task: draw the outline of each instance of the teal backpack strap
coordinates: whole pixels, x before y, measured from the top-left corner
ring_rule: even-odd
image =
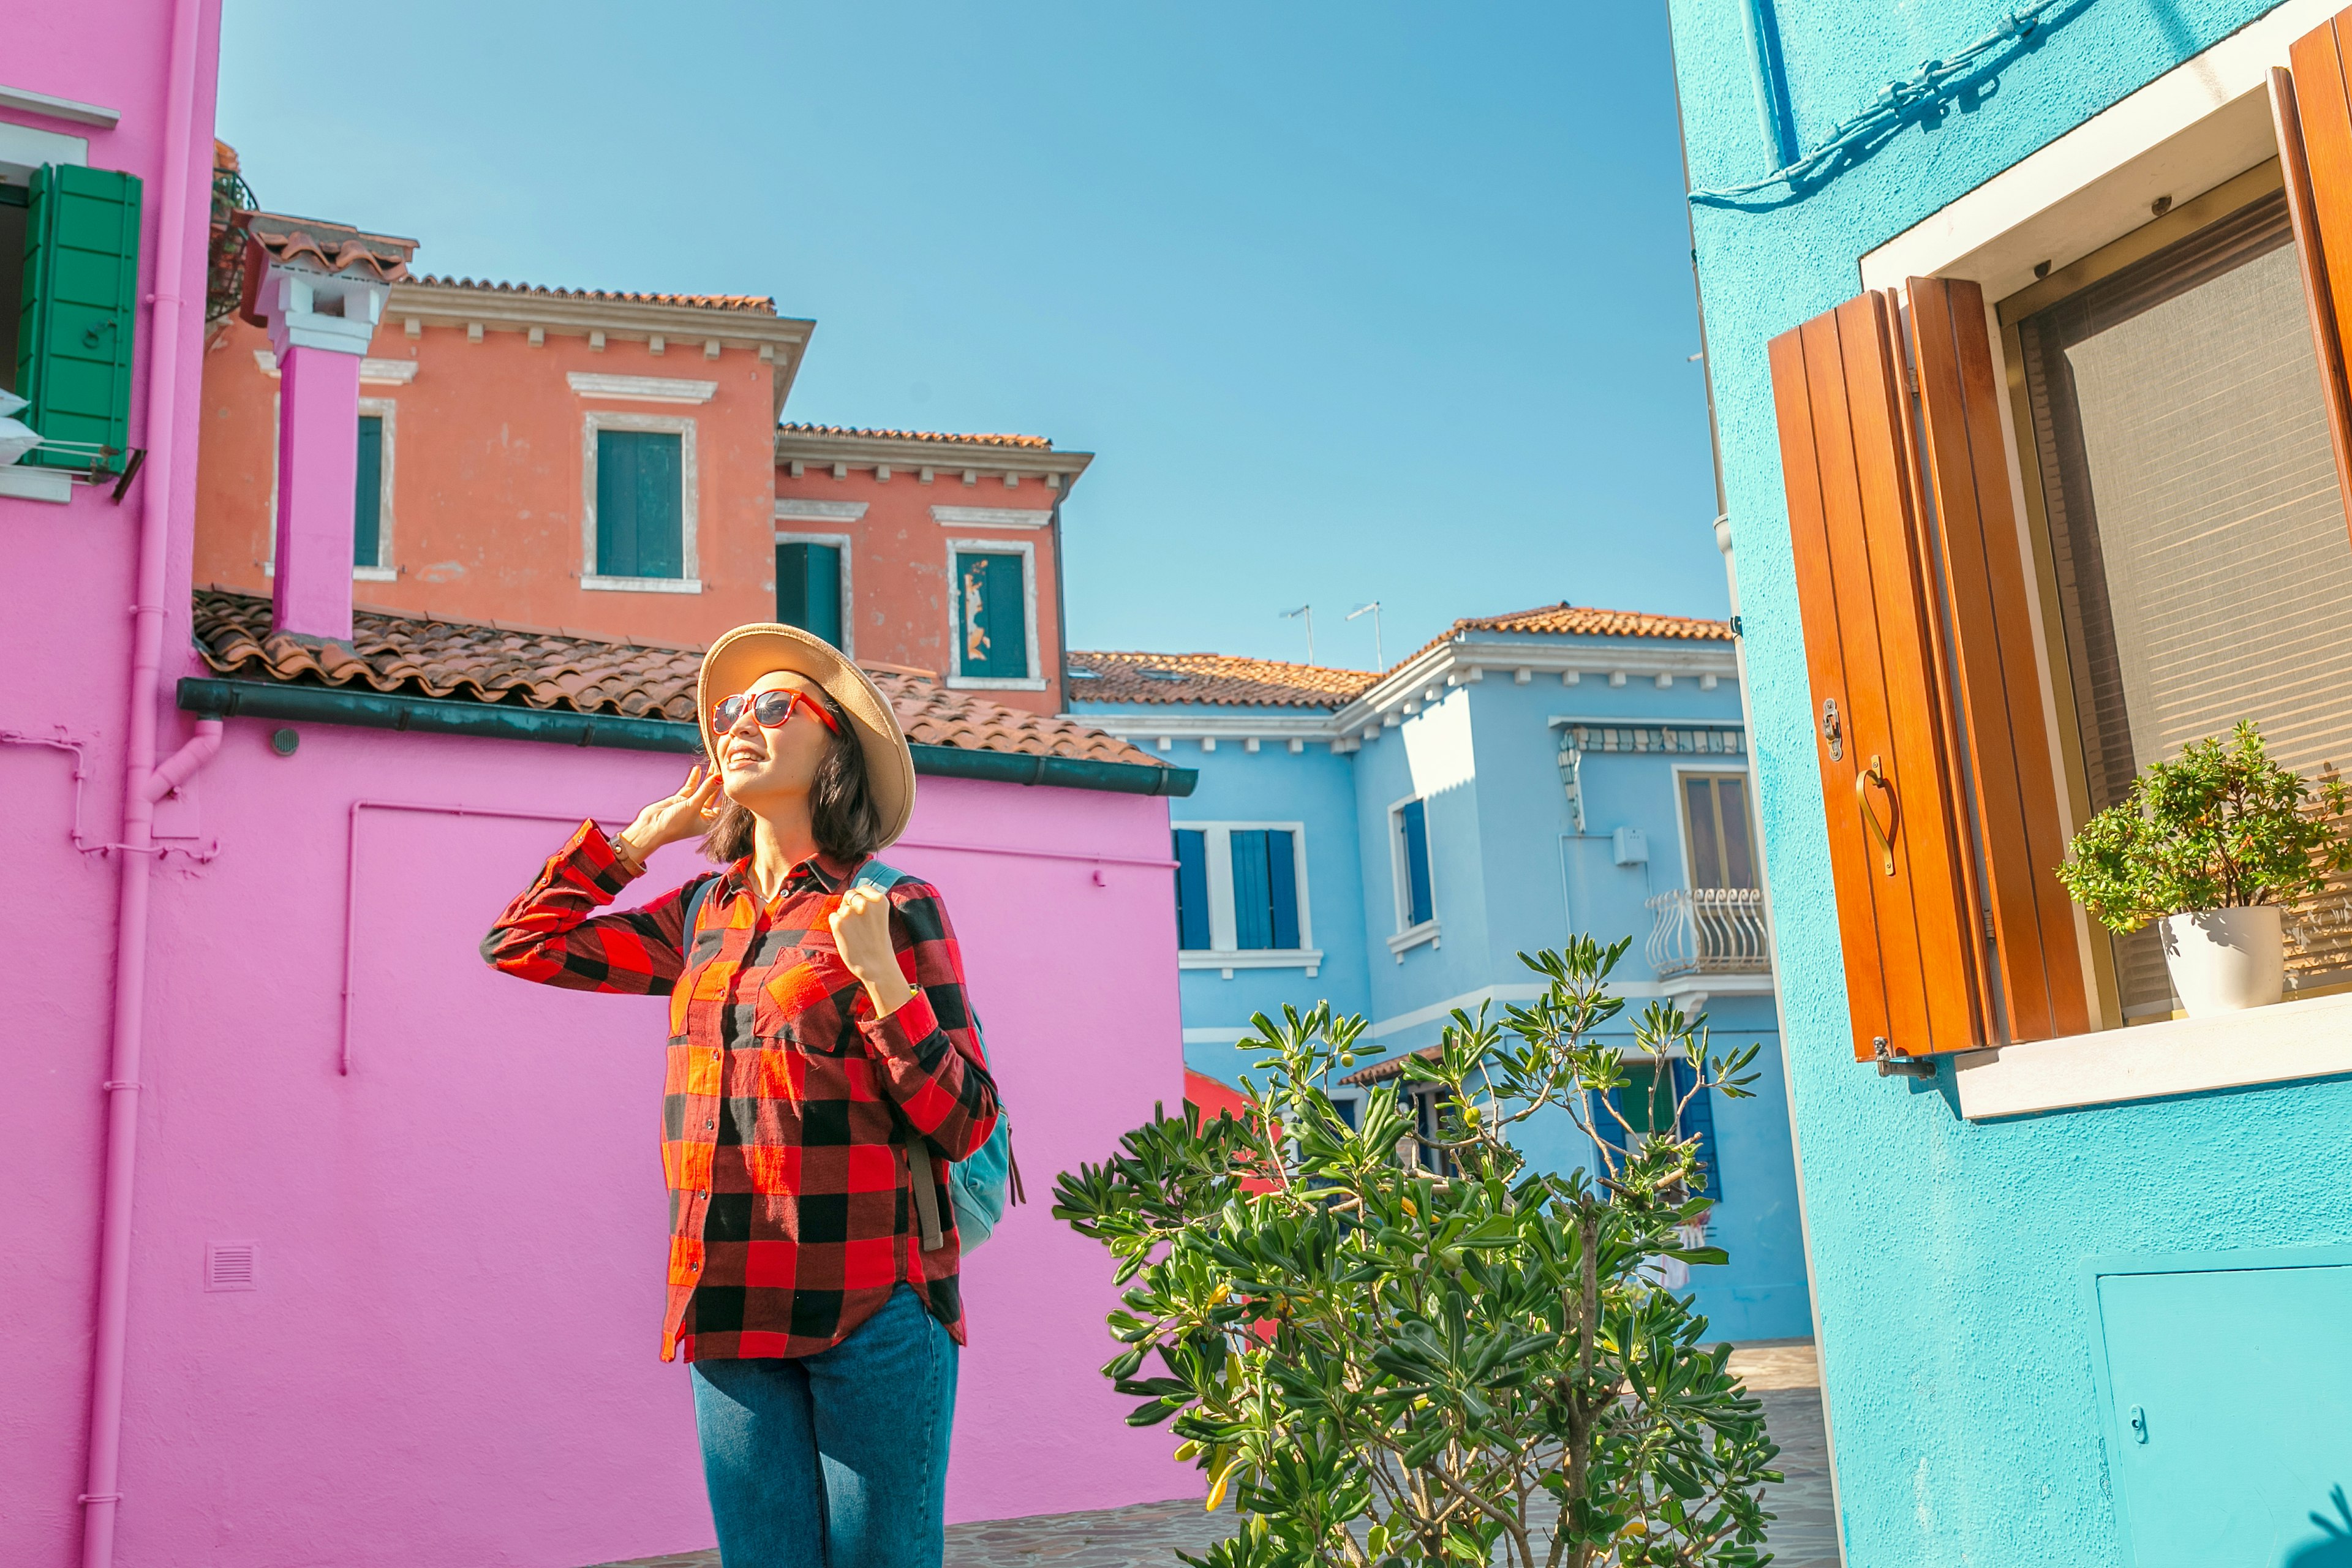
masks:
[[[905,1142],[908,1177],[919,1233],[921,1248],[926,1254],[940,1248],[945,1237],[935,1182],[930,1166],[930,1144],[919,1135],[910,1133]],[[851,885],[886,891],[906,876],[904,872],[871,858],[854,875]]]

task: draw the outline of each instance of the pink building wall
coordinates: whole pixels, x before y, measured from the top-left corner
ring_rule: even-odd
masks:
[[[492,974],[474,953],[487,922],[582,814],[625,819],[677,782],[682,758],[305,725],[293,757],[272,752],[269,724],[236,720],[213,763],[158,811],[151,925],[116,1562],[124,1564],[583,1564],[709,1544],[685,1370],[656,1360],[665,1215],[656,1144],[662,1022],[656,1003],[564,994]],[[1108,1261],[1048,1216],[1052,1177],[1182,1092],[1164,801],[929,779],[899,863],[939,882],[959,926],[1034,1195],[967,1268],[971,1320],[948,1500],[951,1521],[1103,1507],[1194,1491],[1162,1431],[1131,1432],[1096,1368],[1108,1356]],[[46,1568],[79,1561],[118,875],[115,858],[75,849],[74,752],[0,744],[0,944],[11,978],[0,1130],[0,1563]],[[121,798],[129,631],[142,487],[114,506],[99,488],[61,505],[0,497],[0,555],[12,564],[0,731],[81,746],[80,826],[92,846],[114,841]],[[11,26],[9,84],[121,109],[115,131],[6,116],[89,138],[92,165],[130,169],[147,182],[142,295],[152,293],[172,7],[152,0],[33,8]],[[201,673],[187,637],[204,249],[218,5],[202,0],[188,181],[158,754],[169,755],[191,729],[167,704],[176,677]],[[254,1289],[205,1289],[209,1243],[254,1244]],[[142,310],[131,440],[149,444],[146,313]],[[353,948],[350,1073],[341,1072],[346,922]],[[688,850],[656,860],[664,886],[688,873]],[[425,813],[352,807],[361,799],[425,804]],[[451,816],[455,805],[555,818]]]

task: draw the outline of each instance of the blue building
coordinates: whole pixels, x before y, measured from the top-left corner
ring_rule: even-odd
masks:
[[[2342,886],[2285,912],[2288,1000],[2247,1013],[2181,1017],[2153,937],[2114,938],[2086,921],[2051,876],[2081,823],[2188,742],[2255,720],[2279,759],[2308,776],[2352,767],[2352,395],[2344,371],[2352,296],[2352,17],[2304,0],[1670,0],[1695,239],[1744,661],[1845,1561],[1980,1568],[2316,1568],[2352,1561],[2352,918]]]
[[[1200,773],[1193,795],[1173,803],[1185,1054],[1191,1071],[1231,1085],[1249,1059],[1237,1047],[1254,1014],[1323,1000],[1364,1018],[1386,1065],[1436,1041],[1452,1010],[1530,999],[1542,990],[1515,954],[1561,944],[1573,933],[1634,940],[1618,975],[1626,1048],[1642,998],[1670,997],[1733,1042],[1762,1041],[1756,1100],[1693,1105],[1710,1131],[1717,1200],[1708,1232],[1733,1262],[1693,1271],[1689,1282],[1718,1333],[1736,1340],[1802,1336],[1811,1328],[1734,646],[1728,624],[1559,606],[1456,624],[1384,675],[1200,654],[1071,653],[1072,712]],[[1530,1121],[1519,1142],[1530,1156],[1557,1171],[1594,1163],[1590,1140],[1564,1116]],[[1396,1074],[1389,1065],[1355,1074],[1357,1095]]]

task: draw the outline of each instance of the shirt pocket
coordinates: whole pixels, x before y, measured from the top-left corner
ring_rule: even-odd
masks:
[[[759,987],[755,1009],[755,1029],[761,1040],[783,1043],[816,1055],[844,1056],[858,1048],[855,1016],[863,994],[855,979],[835,954],[807,954],[771,974]]]

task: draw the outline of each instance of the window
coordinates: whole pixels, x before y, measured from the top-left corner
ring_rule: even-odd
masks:
[[[1035,612],[1029,589],[1030,547],[1024,542],[1017,548],[986,549],[961,543],[950,546],[953,676],[967,684],[988,685],[1029,684],[1034,679],[1030,660]]]
[[[1443,1112],[1451,1102],[1446,1090],[1438,1085],[1406,1086],[1399,1090],[1404,1110],[1412,1121],[1415,1161],[1419,1167],[1439,1176],[1451,1177],[1460,1173],[1459,1163],[1453,1150],[1434,1145],[1445,1131],[1442,1119]]]
[[[383,467],[383,417],[365,415],[359,418],[356,472],[353,542],[353,563],[356,567],[381,567]]]
[[[1211,944],[1205,834],[1200,830],[1178,829],[1173,832],[1175,859],[1177,863],[1176,889],[1180,948],[1186,951],[1207,951]]]
[[[1310,978],[1318,973],[1322,954],[1313,946],[1306,885],[1303,825],[1294,823],[1195,823],[1174,829],[1175,889],[1181,968],[1220,968],[1228,975],[1236,968],[1303,968]]]
[[[1424,800],[1414,799],[1399,805],[1392,813],[1395,824],[1399,922],[1400,930],[1409,930],[1430,923],[1434,918]]]
[[[2184,744],[2254,719],[2278,761],[2311,778],[2352,764],[2352,552],[2331,449],[2323,387],[2284,193],[2273,188],[2226,214],[2120,266],[2076,263],[2077,287],[2053,301],[2033,289],[2001,312],[2016,328],[2031,416],[2031,453],[2056,576],[2063,658],[2073,690],[2072,736],[2090,810],[2116,804],[2147,763],[2177,757]],[[2352,977],[2352,946],[2340,894],[2290,923],[2290,973],[2298,984]],[[2174,1004],[2156,928],[2108,939],[2125,1018],[2168,1016]]]
[[[15,416],[42,436],[45,444],[19,459],[23,466],[122,471],[126,461],[142,212],[142,182],[128,174],[67,163],[48,163],[31,170],[27,185],[0,188],[0,305],[13,319],[0,331],[0,342],[8,344],[6,384],[30,405]]]
[[[1623,1118],[1625,1126],[1603,1110],[1593,1131],[1600,1140],[1622,1155],[1629,1142],[1637,1146],[1643,1138],[1658,1132],[1697,1138],[1702,1184],[1695,1195],[1720,1201],[1723,1194],[1708,1091],[1691,1092],[1696,1078],[1688,1061],[1675,1057],[1661,1063],[1657,1058],[1629,1058],[1623,1063],[1628,1082],[1609,1095],[1609,1106]]]
[[[1745,774],[1685,773],[1679,775],[1691,886],[1696,889],[1758,889]]]
[[[847,599],[845,569],[846,541],[838,539],[780,538],[776,545],[777,620],[783,624],[802,627],[837,647],[846,649]]]
[[[683,576],[683,489],[680,437],[673,434],[606,429],[596,432],[597,575],[611,578],[674,578]]]

